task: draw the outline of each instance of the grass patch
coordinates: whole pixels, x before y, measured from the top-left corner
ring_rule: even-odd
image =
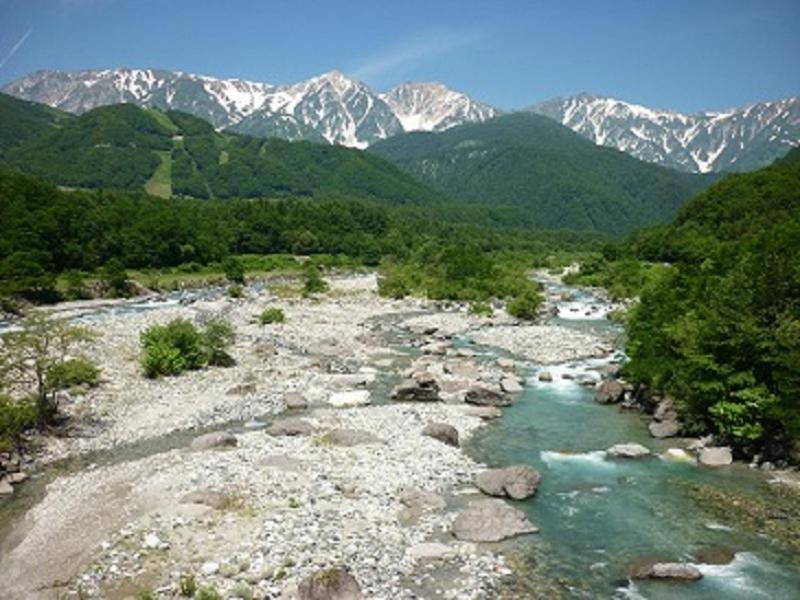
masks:
[[[172,156],[170,151],[158,151],[160,162],[152,176],[145,184],[145,191],[150,195],[165,198],[170,198],[172,194]]]

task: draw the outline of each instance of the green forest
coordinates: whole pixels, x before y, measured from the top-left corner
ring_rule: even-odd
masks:
[[[606,247],[603,257],[590,262],[573,281],[602,285],[616,291],[617,295],[640,295],[640,301],[628,318],[628,377],[673,396],[679,405],[688,435],[712,431],[744,455],[760,454],[767,459],[800,459],[800,149],[795,149],[785,158],[758,172],[730,175],[686,204],[672,224],[638,232],[622,245]]]

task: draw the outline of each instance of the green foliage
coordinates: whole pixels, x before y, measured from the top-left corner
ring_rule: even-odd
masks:
[[[517,318],[525,320],[535,320],[537,316],[537,312],[542,300],[541,296],[535,292],[530,292],[518,296],[509,301],[507,308],[509,314]]]
[[[198,369],[206,365],[217,366],[230,366],[234,361],[226,351],[235,340],[235,333],[233,327],[223,319],[214,319],[208,322],[203,330],[199,330],[192,322],[182,318],[176,318],[164,325],[152,325],[139,335],[142,348],[141,365],[146,377],[153,378],[165,375],[176,375],[184,371]]]
[[[227,288],[227,293],[229,297],[235,299],[241,299],[244,295],[244,289],[242,285],[237,284],[233,284]]]
[[[63,373],[67,356],[74,353],[80,344],[90,342],[94,336],[86,329],[72,325],[63,320],[51,318],[45,314],[35,313],[25,318],[20,329],[2,334],[2,352],[0,352],[0,384],[7,389],[15,390],[22,389],[34,390],[37,426],[42,427],[48,425],[56,414],[58,409],[53,388],[48,380],[48,373]]]
[[[197,585],[196,580],[193,574],[189,573],[180,575],[179,584],[179,591],[181,596],[192,599],[197,591]]]
[[[610,260],[602,256],[596,256],[583,261],[578,272],[570,273],[564,277],[564,282],[573,285],[580,285],[606,288],[612,300],[617,300],[637,297],[648,283],[658,277],[660,272],[670,267],[666,265],[649,263],[624,256],[620,256],[615,260]]]
[[[328,291],[329,287],[328,283],[323,279],[318,268],[315,264],[309,262],[304,265],[303,274],[304,272],[303,283],[303,292],[304,296],[311,296],[311,295],[324,293]]]
[[[37,422],[37,414],[36,403],[28,399],[14,400],[8,395],[0,394],[0,451],[8,451],[19,445],[20,436],[25,430],[33,427]]]
[[[196,596],[195,595],[196,600],[222,600],[222,596],[214,587],[210,586],[206,586],[198,589]]]
[[[800,159],[800,151],[794,150],[787,159],[759,172],[730,176],[689,203],[671,226],[643,233],[629,241],[629,251],[652,260],[671,261],[671,267],[662,269],[642,287],[640,303],[630,315],[627,371],[631,377],[667,391],[679,399],[684,419],[698,431],[711,430],[744,452],[764,451],[774,456],[785,452],[800,439],[800,222]]]
[[[87,299],[91,297],[90,293],[85,280],[84,274],[80,271],[76,269],[72,269],[65,272],[63,276],[65,287],[65,298],[69,300],[74,300]]]
[[[235,283],[241,284],[245,284],[245,273],[243,265],[236,257],[230,256],[225,259],[221,265],[227,279]]]
[[[46,301],[54,296],[55,290],[55,277],[51,269],[52,262],[50,257],[46,252],[34,250],[18,250],[5,257],[0,263],[0,294],[8,296],[17,296],[34,300]]]
[[[482,316],[489,317],[493,315],[493,310],[490,304],[483,302],[479,301],[477,302],[473,302],[470,306],[470,313],[473,314]]]
[[[636,227],[669,220],[685,200],[712,183],[713,177],[681,173],[641,161],[616,150],[598,146],[551,119],[530,113],[515,113],[481,123],[463,125],[438,133],[412,133],[395,136],[372,145],[368,150],[391,160],[405,171],[454,198],[497,206],[520,206],[526,209],[522,219],[540,228],[592,229],[617,234],[627,233]]]
[[[285,322],[285,317],[284,313],[282,309],[277,307],[269,307],[264,310],[259,317],[259,322],[263,325],[277,323],[281,323]]]
[[[108,287],[112,297],[126,297],[130,295],[128,284],[128,275],[122,262],[117,258],[111,258],[104,266],[101,271],[101,278]]]
[[[46,374],[47,387],[52,390],[65,389],[80,386],[96,387],[99,383],[100,371],[99,367],[89,360],[84,358],[76,358],[67,360],[52,365],[48,370]]]

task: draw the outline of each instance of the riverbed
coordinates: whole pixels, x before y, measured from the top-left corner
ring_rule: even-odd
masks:
[[[769,475],[739,465],[711,470],[664,454],[684,441],[650,439],[643,416],[597,404],[586,379],[598,380],[605,366],[620,360],[621,331],[605,318],[612,307],[602,296],[563,286],[557,279],[541,276],[552,303],[542,324],[522,326],[500,311],[491,319],[417,300],[387,301],[376,297],[374,275],[335,280],[331,296],[318,301],[279,298],[260,288],[239,302],[211,293],[183,305],[177,301],[92,308],[70,307],[70,315],[97,329],[103,336],[93,354],[103,368],[108,383],[68,407],[80,425],[72,438],[48,440],[38,472],[9,500],[0,500],[0,583],[9,598],[101,597],[125,598],[146,587],[158,597],[173,597],[179,574],[187,572],[229,594],[245,587],[257,598],[290,597],[298,580],[316,568],[342,564],[354,573],[368,598],[482,598],[501,597],[632,598],[796,598],[800,580],[796,557],[775,541],[713,518],[687,491],[694,484],[759,495]],[[236,368],[201,371],[156,383],[141,379],[136,360],[138,334],[146,325],[178,316],[201,318],[222,312],[237,325]],[[541,531],[497,546],[455,541],[449,532],[454,516],[476,492],[472,480],[482,468],[523,463],[541,471],[543,481],[533,499],[514,503]],[[412,365],[422,364],[457,389],[463,382],[447,370],[493,385],[507,375],[497,365],[502,357],[524,388],[499,419],[487,422],[469,414],[455,392],[444,404],[392,403],[388,393]],[[380,446],[330,447],[319,436],[269,437],[262,429],[285,411],[285,394],[303,392],[310,408],[290,411],[324,432],[336,427],[368,431],[382,440]],[[696,563],[705,577],[697,583],[633,582],[628,576],[631,565],[650,559]],[[446,500],[446,509],[406,523],[400,495],[405,488],[433,490]],[[239,443],[234,449],[193,452],[186,448],[199,433],[232,430]],[[420,433],[429,420],[454,424],[462,440],[462,449],[448,447]],[[604,453],[611,445],[635,441],[652,449],[653,457],[615,461]],[[327,404],[332,393],[368,389],[372,405],[341,409]],[[229,494],[224,510],[180,501],[189,493],[211,488]],[[286,325],[264,329],[253,318],[266,305],[281,305],[288,317]],[[419,560],[412,551],[431,541],[443,542],[451,551],[433,561]],[[432,341],[447,345],[441,354],[421,350]],[[719,566],[704,562],[710,554],[733,559]],[[538,381],[541,370],[549,370],[553,381]]]

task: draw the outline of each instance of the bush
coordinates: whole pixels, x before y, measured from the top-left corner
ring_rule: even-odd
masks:
[[[23,431],[34,426],[37,421],[37,415],[36,402],[29,400],[16,401],[8,396],[0,394],[0,451],[8,451],[18,445],[19,439]]]
[[[213,587],[204,587],[199,589],[196,596],[196,600],[222,600],[222,597],[217,590]]]
[[[47,385],[50,390],[64,389],[84,385],[91,387],[96,387],[99,383],[100,369],[92,362],[83,358],[76,358],[55,364],[49,369],[46,375]]]
[[[186,370],[198,369],[206,365],[219,366],[230,366],[234,361],[226,351],[235,339],[234,329],[227,321],[216,319],[209,321],[204,330],[198,330],[196,326],[186,319],[177,318],[164,325],[153,325],[143,332],[140,337],[142,348],[141,364],[145,375],[152,378],[162,375],[176,375]]]
[[[303,292],[304,296],[308,296],[319,293],[324,293],[329,289],[329,285],[327,283],[321,276],[318,268],[311,263],[307,263],[307,265],[304,269],[304,283]]]
[[[513,317],[525,320],[535,320],[537,316],[539,306],[542,301],[541,296],[537,293],[529,291],[513,298],[508,302],[507,311]]]
[[[237,258],[231,256],[225,259],[222,264],[223,271],[227,279],[235,283],[241,284],[245,284],[245,273],[243,265]]]
[[[283,310],[277,307],[271,307],[264,310],[259,317],[259,322],[263,325],[275,323],[281,323],[285,322],[285,316]]]
[[[195,578],[192,574],[184,574],[180,576],[179,584],[179,588],[181,596],[189,598],[193,598],[197,590],[197,586]]]
[[[378,292],[380,296],[387,297],[398,300],[404,298],[410,294],[411,290],[401,274],[394,272],[385,274],[378,279]]]
[[[89,290],[86,285],[83,274],[77,270],[66,271],[64,275],[64,280],[66,289],[65,293],[66,299],[73,300],[87,299],[91,297]]]
[[[477,302],[473,302],[470,306],[470,313],[472,314],[489,317],[493,315],[493,309],[488,303],[479,301]]]
[[[214,366],[231,366],[234,362],[231,356],[227,353],[227,349],[235,342],[235,331],[232,325],[223,319],[218,318],[208,321],[202,334],[202,344],[207,364]]]
[[[101,278],[109,288],[111,295],[115,297],[126,297],[129,295],[128,280],[128,276],[123,264],[118,258],[113,258],[106,263],[101,272]]]
[[[242,298],[244,294],[244,288],[240,285],[236,284],[228,287],[227,292],[228,296],[235,299]]]

